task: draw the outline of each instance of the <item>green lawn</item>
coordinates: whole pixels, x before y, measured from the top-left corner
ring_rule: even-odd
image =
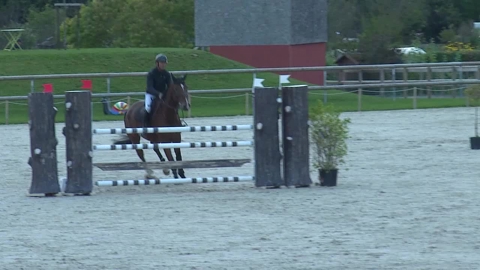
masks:
[[[131,49],[102,49],[60,50],[0,51],[0,76],[17,75],[50,74],[94,73],[103,72],[144,72],[153,67],[153,60],[155,55],[161,52],[165,53],[169,58],[169,64],[168,69],[172,71],[250,68],[248,66],[202,51],[186,49],[145,48],[135,48]],[[194,94],[192,100],[192,117],[206,116],[237,115],[244,115],[246,98],[245,94]],[[190,75],[187,80],[191,90],[242,88],[250,88],[252,83],[252,74],[196,75]],[[375,110],[408,109],[413,108],[412,99],[397,98],[397,99],[362,96],[362,111]],[[354,94],[331,90],[327,91],[328,95],[328,103],[333,103],[338,110],[345,111],[358,111],[358,96]],[[111,78],[111,92],[142,92],[145,87],[145,78],[141,77]],[[44,79],[35,81],[35,92],[41,92],[43,83],[53,83],[55,94],[62,94],[66,91],[79,89],[81,84],[80,79]],[[0,96],[26,96],[30,91],[30,81],[0,81]],[[457,107],[466,105],[463,98],[440,98],[436,99],[418,99],[416,108]],[[9,123],[26,123],[28,118],[27,101],[10,101],[8,105]],[[101,104],[96,98],[94,105],[94,120],[121,119],[121,116],[103,116]],[[278,82],[278,75],[269,73],[259,73],[257,77],[264,78],[264,86],[276,86]],[[99,93],[107,92],[106,78],[93,79],[93,93]],[[323,100],[323,91],[312,91],[309,96],[310,103],[319,99]],[[63,100],[57,99],[57,106],[60,111],[56,121],[63,121],[63,113],[64,109]],[[5,115],[5,102],[0,102],[0,118]],[[112,98],[112,102],[119,100],[127,101],[127,98]],[[143,98],[140,96],[133,96],[131,102]],[[303,83],[296,80],[290,80],[294,84]],[[3,118],[0,123],[5,123]],[[251,95],[247,98],[251,101]],[[251,114],[251,103],[249,107]]]

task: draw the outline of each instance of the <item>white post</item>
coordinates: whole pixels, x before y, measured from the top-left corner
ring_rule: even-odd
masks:
[[[107,93],[109,93],[110,95],[111,85],[110,77],[107,77]]]

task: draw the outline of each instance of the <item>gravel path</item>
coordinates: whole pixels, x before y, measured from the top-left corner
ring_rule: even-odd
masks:
[[[27,196],[32,172],[27,164],[29,153],[28,125],[12,125],[0,127],[4,145],[0,159],[1,180],[0,187],[0,269],[285,269],[480,269],[480,188],[479,151],[470,150],[468,138],[473,134],[473,108],[456,108],[407,111],[344,113],[352,119],[348,158],[339,175],[339,186],[332,188],[319,187],[271,190],[257,189],[250,183],[237,183],[159,186],[96,187],[91,197],[71,196],[52,198],[33,198]],[[183,149],[184,159],[253,158],[252,149],[235,148]],[[184,141],[252,140],[252,131],[184,133]],[[186,170],[187,177],[252,175],[254,166],[248,164],[241,168]],[[96,152],[94,162],[138,161],[133,150]],[[251,117],[186,119],[189,125],[251,124]],[[94,169],[95,179],[143,179],[143,171],[105,172]],[[57,128],[60,176],[65,176],[65,146],[60,123]],[[94,135],[94,144],[110,144],[115,135]],[[94,128],[122,127],[122,122],[94,122]],[[147,151],[147,161],[157,161],[153,151]],[[317,174],[312,170],[312,179],[316,180]],[[13,140],[6,141],[7,136],[15,136]]]

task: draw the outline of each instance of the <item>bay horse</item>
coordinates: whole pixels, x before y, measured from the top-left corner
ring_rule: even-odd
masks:
[[[181,127],[182,123],[177,110],[189,110],[190,106],[188,88],[185,82],[186,76],[175,78],[172,74],[172,82],[169,86],[165,97],[162,99],[157,98],[152,104],[151,127]],[[181,132],[178,133],[155,133],[133,134],[122,135],[122,139],[114,140],[114,144],[139,144],[142,137],[152,143],[181,143]],[[144,101],[138,101],[131,105],[124,115],[124,122],[125,128],[143,128],[143,121],[145,112]],[[185,174],[183,169],[178,169],[178,174],[176,169],[172,169],[172,173],[176,179],[179,174],[181,178],[186,178]],[[145,163],[146,161],[143,149],[136,149],[137,156]],[[165,147],[164,152],[169,161],[174,161],[171,150]],[[175,155],[177,161],[181,161],[182,157],[180,148],[174,148]],[[147,168],[145,177],[148,179],[156,178],[151,169]],[[155,148],[154,150],[161,162],[165,161],[159,149]],[[169,175],[169,169],[163,169],[165,175]]]

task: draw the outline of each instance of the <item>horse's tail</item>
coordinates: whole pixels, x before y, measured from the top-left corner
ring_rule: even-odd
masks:
[[[117,140],[114,140],[114,144],[132,144],[132,142],[128,136],[126,135],[121,135],[121,138]]]

